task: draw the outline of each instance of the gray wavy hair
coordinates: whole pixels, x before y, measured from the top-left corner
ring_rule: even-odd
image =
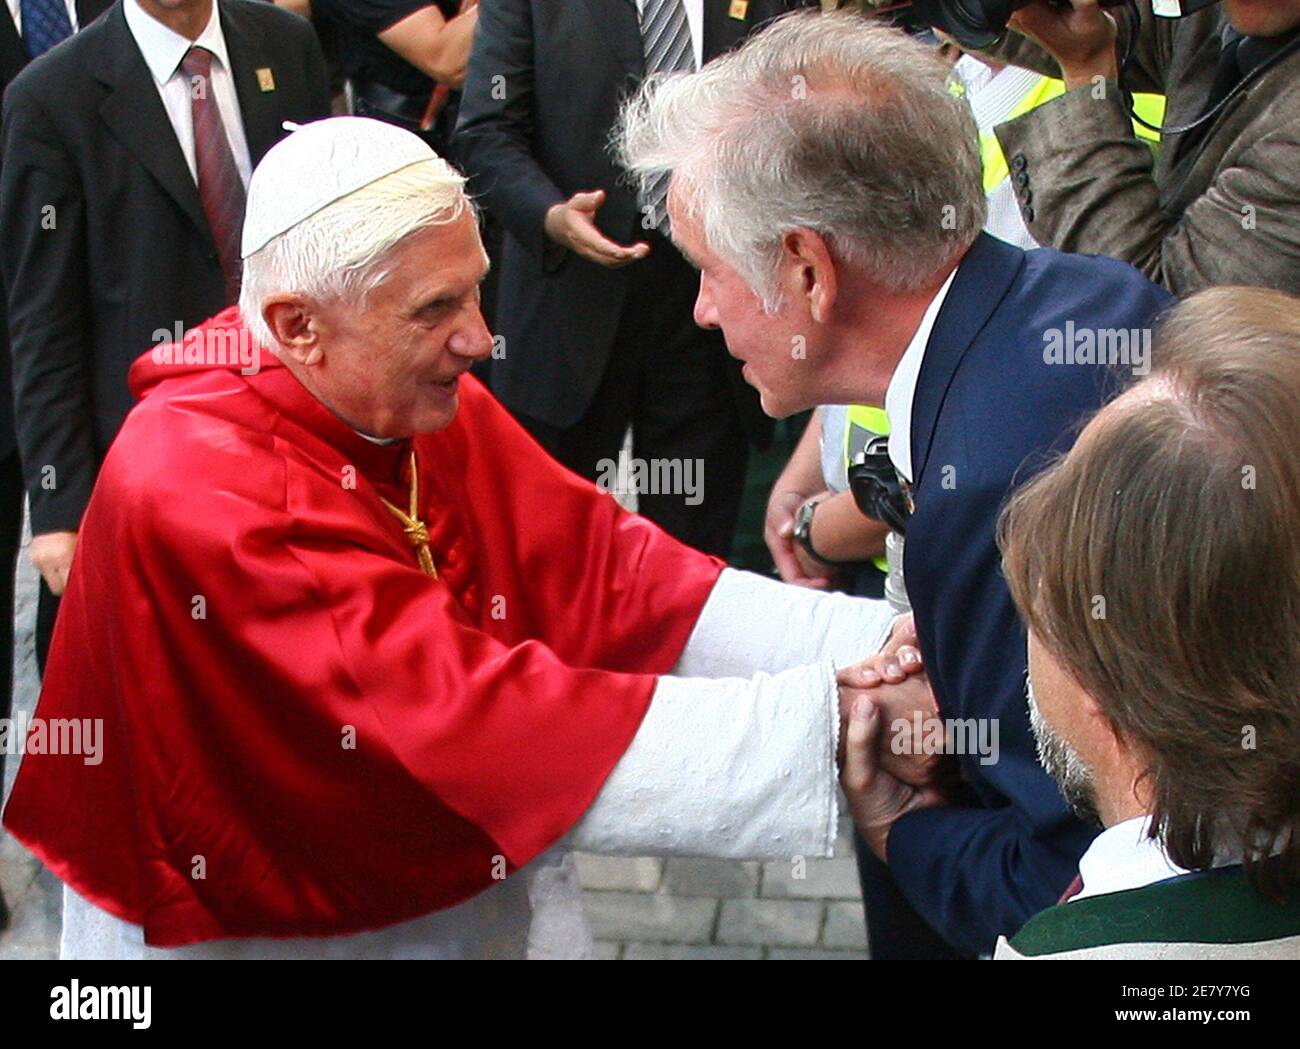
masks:
[[[737,271],[770,312],[780,304],[775,278],[784,234],[798,228],[817,230],[843,260],[859,266],[889,291],[918,291],[973,242],[987,218],[977,129],[966,100],[950,89],[951,67],[931,48],[898,31],[853,14],[809,11],[782,17],[738,49],[695,72],[654,75],[624,105],[611,143],[619,161],[644,185],[667,170],[674,173],[673,193],[702,228],[708,247]]]

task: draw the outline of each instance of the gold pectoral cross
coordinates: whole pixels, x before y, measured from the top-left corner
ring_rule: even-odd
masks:
[[[435,579],[439,578],[429,546],[429,536],[427,526],[419,517],[420,511],[417,462],[414,449],[412,449],[409,461],[410,482],[409,489],[409,514],[404,512],[381,496],[381,500],[385,506],[401,523],[408,540],[415,551],[418,563],[423,573]]]

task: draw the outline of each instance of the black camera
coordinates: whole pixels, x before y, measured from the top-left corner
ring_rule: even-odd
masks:
[[[900,535],[904,535],[910,510],[909,500],[889,457],[887,436],[877,435],[869,439],[863,451],[849,468],[848,477],[855,504],[864,515],[883,522]]]
[[[914,0],[912,10],[921,20],[951,36],[964,48],[979,50],[991,47],[1004,35],[1010,15],[1017,9],[1030,5],[1036,0]],[[1129,0],[1099,0],[1101,8],[1123,7]],[[1069,8],[1069,0],[1046,0],[1053,6]]]

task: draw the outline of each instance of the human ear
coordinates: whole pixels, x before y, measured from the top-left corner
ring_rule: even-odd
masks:
[[[279,293],[267,297],[262,303],[262,317],[284,355],[304,366],[313,366],[323,358],[313,305],[302,296],[288,293]]]
[[[838,279],[835,261],[825,240],[820,233],[807,229],[796,229],[787,233],[783,239],[783,265],[788,275],[789,291],[798,299],[805,301],[812,320],[818,323],[826,323],[830,318],[837,297]]]

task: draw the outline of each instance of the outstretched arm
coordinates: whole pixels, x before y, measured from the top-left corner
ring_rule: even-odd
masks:
[[[832,855],[837,823],[835,763],[840,721],[840,696],[830,664],[812,664],[772,676],[714,681],[661,677],[641,727],[592,804],[569,836],[575,847],[594,852],[633,854],[684,854],[770,860]]]

